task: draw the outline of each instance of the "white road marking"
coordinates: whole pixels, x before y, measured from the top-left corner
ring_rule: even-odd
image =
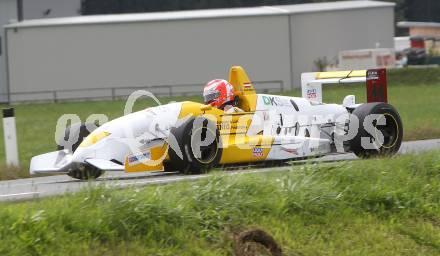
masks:
[[[23,192],[25,193],[20,193],[10,194],[0,195],[0,201],[6,201],[11,200],[15,201],[14,198],[19,199],[24,199],[28,196],[31,196],[31,198],[36,198],[39,196],[40,192]]]

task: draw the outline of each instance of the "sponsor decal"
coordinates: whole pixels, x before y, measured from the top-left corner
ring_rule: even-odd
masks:
[[[129,155],[127,160],[129,165],[133,165],[141,163],[142,161],[146,161],[151,159],[151,155],[150,152],[143,152],[142,154],[138,155]]]
[[[256,157],[263,157],[263,148],[257,147],[258,148],[253,148],[253,156]]]
[[[242,129],[247,130],[248,126],[246,124],[244,125],[238,125],[235,123],[223,122],[225,123],[217,124],[217,128],[220,130],[226,130],[235,129],[239,130]]]
[[[284,98],[273,96],[262,96],[263,103],[266,105],[275,106],[287,106],[291,105],[289,100],[288,100]]]
[[[369,70],[369,71],[366,78],[368,82],[368,80],[377,80],[379,79],[379,75],[377,71],[375,70]]]
[[[317,90],[315,89],[308,89],[307,92],[307,98],[312,99],[316,98],[317,96]]]
[[[217,125],[218,129],[223,130],[227,130],[231,129],[231,125],[230,122],[222,122],[222,123]]]
[[[235,129],[240,130],[246,130],[247,128],[247,126],[245,125],[237,125],[237,128]]]

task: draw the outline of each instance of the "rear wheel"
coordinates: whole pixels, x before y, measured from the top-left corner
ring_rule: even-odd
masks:
[[[368,103],[360,106],[355,109],[352,114],[359,120],[359,128],[357,133],[354,138],[350,141],[350,149],[359,157],[367,158],[377,156],[392,155],[398,152],[401,145],[403,133],[403,128],[400,116],[392,105],[385,103]]]

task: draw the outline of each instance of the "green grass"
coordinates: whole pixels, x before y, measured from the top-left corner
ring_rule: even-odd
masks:
[[[292,167],[292,171],[228,176],[219,173],[202,181],[181,183],[116,191],[104,188],[87,190],[74,195],[44,199],[36,201],[0,204],[0,255],[198,255],[232,255],[232,233],[255,227],[261,228],[274,236],[287,255],[440,255],[440,152],[432,152],[421,155],[409,155],[386,159],[363,160],[323,165],[307,165]]]
[[[434,138],[440,138],[440,68],[433,69],[409,69],[391,70],[388,77],[389,83],[389,100],[397,109],[402,117],[404,128],[404,140],[410,140]],[[93,101],[91,102],[55,103],[37,104],[24,104],[15,106],[16,110],[19,148],[19,153],[23,169],[27,169],[32,156],[55,150],[55,143],[54,138],[56,122],[61,115],[67,113],[78,114],[83,122],[91,113],[107,114],[111,119],[122,115],[125,101]],[[358,102],[365,102],[365,86],[356,85],[354,86],[330,86],[324,87],[324,102],[342,103],[344,96],[355,93]],[[201,101],[201,97],[175,97],[173,98],[161,98],[161,103],[167,103],[171,101],[177,101],[190,100]],[[139,109],[154,105],[152,101],[141,100],[135,108]],[[0,163],[4,163],[4,151],[3,136],[0,136]],[[286,92],[283,94],[297,96],[301,95],[299,91]]]

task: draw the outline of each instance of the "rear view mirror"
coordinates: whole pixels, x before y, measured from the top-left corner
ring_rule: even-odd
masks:
[[[208,111],[212,109],[212,106],[210,105],[203,105],[200,107],[201,111],[205,111],[203,112]]]

